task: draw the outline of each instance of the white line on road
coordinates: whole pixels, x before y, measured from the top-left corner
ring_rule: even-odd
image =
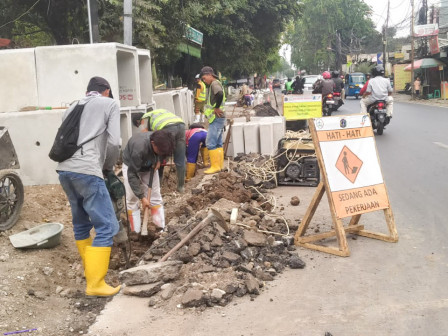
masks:
[[[448,149],[448,145],[438,142],[433,142],[434,144],[446,149]]]

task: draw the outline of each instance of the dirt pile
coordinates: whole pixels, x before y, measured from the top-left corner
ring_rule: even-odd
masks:
[[[209,215],[208,206],[219,211],[227,225],[221,225],[218,220],[214,220],[171,256],[170,260],[183,262],[176,281],[151,285],[148,292],[148,286],[142,286],[142,291],[151,295],[127,288],[127,294],[151,297],[149,304],[160,306],[167,305],[183,307],[198,307],[203,310],[208,306],[229,304],[235,296],[240,297],[248,294],[254,296],[258,295],[267,281],[271,281],[287,267],[302,268],[306,265],[298,256],[286,221],[263,210],[264,196],[255,191],[251,192],[245,189],[241,178],[229,173],[220,173],[213,180],[199,188],[193,189],[194,196],[187,200],[187,205],[179,207],[176,216],[172,217],[168,225],[168,231],[155,241],[143,258],[141,264],[150,264],[158,261],[195,227]],[[237,217],[231,220],[232,209],[238,209]]]
[[[278,111],[273,108],[269,102],[265,102],[267,103],[257,105],[253,108],[255,112],[255,115],[259,117],[272,116],[279,116],[279,115]]]

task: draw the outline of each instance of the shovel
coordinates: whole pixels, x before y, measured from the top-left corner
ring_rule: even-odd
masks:
[[[142,226],[141,236],[146,236],[148,235],[148,231],[147,227],[149,219],[149,208],[145,208]],[[150,175],[148,185],[148,192],[147,197],[148,201],[150,201],[152,189],[153,180],[155,169],[151,169],[150,171]]]

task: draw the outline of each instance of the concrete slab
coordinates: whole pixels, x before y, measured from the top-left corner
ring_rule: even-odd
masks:
[[[22,108],[28,106],[39,106],[37,87],[37,81],[35,57],[34,49],[30,48],[26,49],[0,50],[0,113],[18,111]]]

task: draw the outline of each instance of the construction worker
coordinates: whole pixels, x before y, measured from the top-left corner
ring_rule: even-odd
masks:
[[[206,142],[207,132],[202,124],[192,124],[186,132],[186,145],[187,147],[186,152],[187,156],[186,177],[186,183],[195,176],[196,169],[196,165],[198,157],[199,149],[203,160],[204,167],[209,165],[209,155],[208,150],[206,147]]]
[[[185,140],[185,124],[181,118],[165,109],[158,109],[154,110],[150,107],[146,113],[142,116],[142,120],[148,119],[147,128],[149,131],[166,130],[173,135],[175,143],[174,156],[174,162],[176,166],[177,182],[177,190],[180,194],[184,192],[185,173],[185,151],[186,147]]]
[[[201,69],[200,75],[201,79],[207,86],[207,94],[205,110],[204,114],[209,123],[209,127],[206,139],[206,145],[209,152],[211,165],[209,169],[205,170],[204,173],[211,174],[222,171],[224,164],[224,157],[222,136],[226,120],[224,106],[226,98],[224,89],[213,69],[209,66],[206,66]]]
[[[120,128],[120,112],[118,103],[113,98],[110,86],[106,79],[99,77],[92,77],[88,84],[86,96],[78,102],[85,106],[80,121],[78,143],[84,143],[72,157],[58,164],[57,169],[61,185],[66,194],[71,207],[73,227],[76,244],[83,263],[86,282],[86,296],[113,296],[120,290],[120,286],[116,287],[109,286],[105,281],[105,277],[108,271],[113,237],[119,232],[119,225],[103,176],[112,171],[119,154]],[[71,106],[63,115],[63,119],[67,118],[77,105],[77,103]],[[95,228],[95,236],[93,240],[90,231]]]
[[[202,80],[201,81],[200,77],[198,73],[195,78],[196,80],[196,84],[194,98],[194,110],[195,116],[194,123],[201,122],[205,121],[204,120],[204,108],[206,97],[206,86]]]
[[[171,155],[174,149],[174,137],[166,130],[151,132],[140,132],[133,135],[129,140],[123,152],[123,163],[122,167],[123,177],[126,193],[127,209],[130,215],[131,228],[133,232],[140,233],[141,229],[141,220],[140,203],[144,209],[150,208],[154,224],[161,229],[164,229],[165,225],[164,207],[160,190],[159,174],[153,172],[153,180],[150,186],[149,184],[151,169],[157,169],[162,157]],[[151,194],[150,199],[148,199],[148,188],[151,188]]]

